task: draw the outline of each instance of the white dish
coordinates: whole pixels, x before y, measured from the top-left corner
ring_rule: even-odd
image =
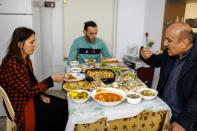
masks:
[[[121,62],[121,60],[119,59],[114,58],[110,58],[110,59],[103,60],[103,63],[104,61],[107,65],[108,66],[118,66]]]
[[[119,63],[107,63],[107,66],[117,66],[121,63],[117,62]]]
[[[114,106],[120,104],[123,100],[124,102],[124,100],[126,97],[126,93],[123,91],[118,89],[110,88],[100,88],[93,90],[93,92],[91,93],[91,97],[99,104],[105,106]],[[112,102],[101,101],[95,98],[96,95],[101,93],[111,93],[116,94],[122,97],[121,100]]]
[[[139,91],[137,92],[141,94],[143,99],[147,100],[151,100],[155,98],[158,94],[158,91],[154,89],[146,88],[142,88],[141,90],[137,90]],[[151,92],[152,95],[150,95]],[[144,92],[145,92],[145,93],[144,94]],[[148,95],[145,95],[146,94]]]
[[[69,73],[65,74],[65,76],[64,81],[73,82],[80,81],[85,79],[85,75],[80,73]],[[71,79],[69,78],[69,75],[71,75],[75,78]]]
[[[74,67],[70,69],[70,72],[75,73],[79,73],[83,70],[79,67]]]
[[[74,66],[78,66],[79,65],[79,61],[71,61],[70,60],[69,65]]]
[[[82,104],[80,103],[85,103],[87,100],[88,102],[88,100],[90,97],[90,92],[85,90],[71,90],[73,91],[69,91],[67,94],[67,97],[72,101],[75,103]],[[75,99],[71,97],[71,92],[76,92],[80,93],[85,92],[87,93],[87,97],[85,98],[79,98]],[[77,98],[77,93],[76,96]]]
[[[96,60],[94,59],[86,59],[84,60],[85,64],[90,65],[97,63],[96,62]]]
[[[127,102],[131,104],[137,104],[141,102],[142,98],[141,94],[140,94],[136,92],[131,91],[127,92]],[[129,96],[129,95],[133,95],[138,96],[138,98],[130,97]]]

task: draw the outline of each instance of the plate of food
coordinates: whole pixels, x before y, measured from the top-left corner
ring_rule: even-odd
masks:
[[[120,64],[121,62],[121,60],[114,58],[110,58],[108,59],[104,59],[101,61],[107,64],[105,65],[112,66],[116,66]]]
[[[86,76],[86,80],[89,82],[91,82],[95,79],[99,79],[105,84],[110,84],[114,82],[115,80],[115,74],[112,70],[108,69],[105,69],[95,68],[93,69],[87,69],[85,72]]]
[[[110,85],[114,88],[119,89],[126,91],[126,92],[134,89],[135,88],[137,88],[133,85],[129,85],[131,84],[127,82],[114,82]]]
[[[138,90],[138,94],[139,92],[141,94],[143,99],[147,100],[151,100],[155,98],[158,94],[158,91],[154,89],[146,88],[140,88],[142,89]]]
[[[88,102],[88,100],[90,97],[90,92],[85,90],[71,90],[73,91],[69,91],[67,94],[67,97],[72,101],[75,103],[82,104],[80,103],[85,103],[87,100]]]
[[[105,106],[115,106],[121,103],[126,97],[126,93],[124,91],[112,88],[100,88],[93,90],[91,94],[91,97],[99,104]]]
[[[84,60],[85,64],[90,65],[94,65],[96,62],[96,60],[92,58],[89,58]]]
[[[95,80],[91,81],[91,83],[94,88],[103,87],[106,85],[101,81],[103,80],[97,79],[93,79]]]
[[[124,72],[128,70],[128,67],[124,66],[103,66],[104,69],[109,69],[116,73]]]
[[[80,73],[69,73],[65,74],[65,76],[64,81],[71,82],[80,81],[85,79],[85,75]]]
[[[75,82],[68,82],[64,83],[63,88],[65,91],[77,90],[81,89],[82,90],[92,90],[93,88],[91,84],[92,83],[90,83],[86,81],[79,81]]]
[[[78,67],[74,67],[70,69],[70,72],[75,73],[80,73],[82,70],[82,68]]]

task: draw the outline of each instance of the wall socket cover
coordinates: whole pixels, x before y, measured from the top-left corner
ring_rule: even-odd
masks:
[[[55,8],[55,2],[49,1],[44,1],[44,7],[49,8]]]

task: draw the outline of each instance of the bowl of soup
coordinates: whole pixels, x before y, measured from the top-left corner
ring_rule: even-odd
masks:
[[[91,94],[92,98],[99,104],[105,106],[115,106],[121,103],[126,97],[126,93],[123,91],[118,89],[110,88],[98,88],[94,90],[93,91]]]

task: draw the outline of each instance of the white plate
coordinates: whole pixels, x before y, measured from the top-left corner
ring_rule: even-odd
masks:
[[[74,66],[78,66],[79,65],[79,61],[71,61],[70,60],[69,65]]]
[[[96,63],[96,59],[86,59],[84,60],[85,64],[89,65],[93,65],[92,64],[94,65]]]
[[[103,60],[103,63],[104,61],[107,65],[108,66],[117,66],[121,63],[121,59],[111,58],[109,59]],[[114,62],[115,61],[117,62]]]
[[[74,67],[70,69],[70,72],[75,73],[79,73],[83,70],[79,67]]]
[[[80,73],[68,73],[67,75],[66,73],[65,76],[64,81],[73,82],[80,81],[85,79],[85,75]],[[67,78],[68,74],[69,74],[73,75],[73,76],[77,78],[73,80],[71,80],[67,79]]]
[[[123,100],[124,102],[124,100],[126,97],[126,93],[123,91],[118,89],[110,88],[100,88],[93,90],[93,92],[91,93],[91,97],[99,104],[105,106],[114,106],[120,104]],[[108,102],[97,100],[95,97],[95,95],[101,93],[105,93],[103,92],[107,93],[108,92],[117,94],[122,96],[122,99],[120,101],[112,102]],[[104,90],[99,92],[98,91],[98,90]]]

